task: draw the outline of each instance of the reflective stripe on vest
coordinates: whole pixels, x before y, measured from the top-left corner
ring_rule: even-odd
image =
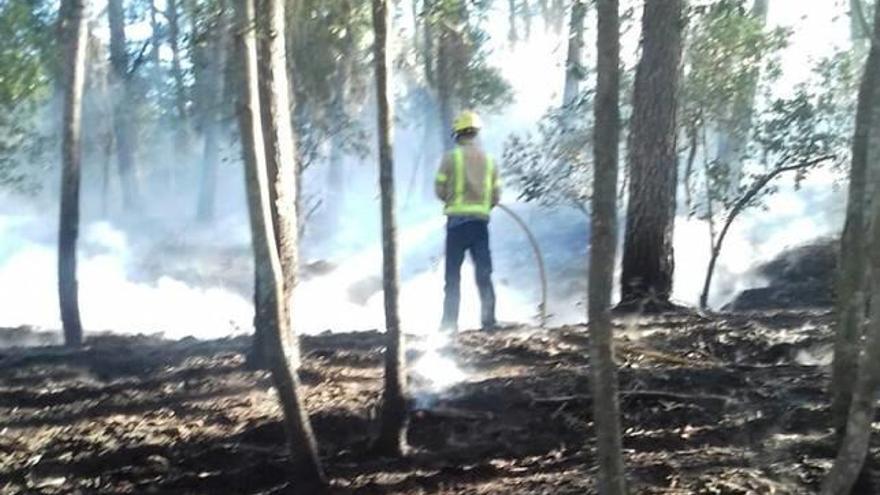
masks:
[[[466,176],[463,152],[460,147],[456,147],[453,152],[453,160],[454,170],[453,177],[454,193],[452,201],[445,209],[445,213],[449,215],[475,215],[488,217],[491,213],[493,192],[494,188],[493,180],[494,176],[494,164],[492,158],[487,155],[485,171],[483,197],[479,203],[469,203],[465,201],[465,194]]]

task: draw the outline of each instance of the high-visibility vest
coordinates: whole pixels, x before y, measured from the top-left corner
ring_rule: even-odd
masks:
[[[444,211],[445,215],[453,215],[489,217],[492,207],[493,194],[496,187],[494,173],[494,162],[490,156],[486,154],[485,172],[483,184],[483,192],[480,199],[476,201],[472,198],[467,198],[465,193],[466,179],[464,154],[460,147],[456,147],[452,152],[453,164],[453,175],[452,179],[453,191],[453,196],[446,206]],[[437,175],[437,182],[444,183],[450,179],[442,172]]]

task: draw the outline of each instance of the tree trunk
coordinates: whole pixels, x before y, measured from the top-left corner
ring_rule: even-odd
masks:
[[[392,112],[389,89],[389,55],[387,51],[388,20],[389,16],[387,0],[372,0],[372,12],[375,35],[374,50],[378,113],[378,141],[380,176],[383,253],[383,282],[386,332],[385,379],[380,430],[375,446],[377,451],[387,455],[400,456],[406,454],[407,444],[406,435],[408,422],[407,383],[404,344],[398,309],[398,283],[396,227],[394,210],[395,204],[392,143]]]
[[[757,93],[760,76],[760,70],[756,69],[747,86],[733,102],[732,113],[729,121],[724,123],[719,134],[716,155],[719,162],[727,165],[729,172],[729,193],[736,194],[742,177],[743,156],[747,150],[754,114]],[[768,7],[768,0],[756,0],[754,4],[750,15],[764,26],[766,23]]]
[[[850,0],[850,35],[854,50],[860,53],[864,53],[866,42],[868,37],[867,33],[859,16],[866,11],[861,0]]]
[[[880,383],[880,307],[874,303],[871,307],[871,315],[866,343],[862,352],[858,359],[858,372],[852,392],[845,433],[843,441],[832,469],[822,486],[822,495],[843,495],[850,494],[862,470],[869,446],[876,409],[875,395]],[[875,201],[872,214],[873,221],[865,224],[872,224],[872,232],[868,252],[870,256],[870,278],[871,294],[875,301],[880,297],[880,202]]]
[[[79,312],[76,251],[79,223],[79,203],[81,175],[81,138],[82,98],[84,89],[86,48],[86,28],[84,0],[64,0],[61,10],[61,29],[65,54],[65,77],[62,133],[62,173],[59,227],[58,256],[58,284],[60,309],[66,346],[77,347],[82,346],[83,332]]]
[[[597,65],[597,82],[594,112],[596,123],[594,133],[594,170],[591,222],[588,305],[591,341],[590,349],[593,402],[593,416],[597,438],[599,469],[599,493],[606,495],[622,495],[626,493],[622,448],[617,372],[613,358],[613,341],[610,311],[617,237],[617,207],[616,196],[620,123],[619,98],[619,56],[620,50],[618,0],[598,0],[597,5],[598,12]]]
[[[235,0],[238,23],[236,31],[242,78],[239,117],[254,256],[256,269],[261,286],[256,289],[267,296],[266,304],[256,308],[255,323],[267,327],[270,369],[282,408],[288,443],[291,450],[293,472],[299,490],[310,493],[306,486],[322,486],[326,483],[317,452],[317,446],[301,396],[299,379],[292,361],[292,350],[284,336],[289,330],[284,313],[282,272],[272,225],[268,176],[266,171],[260,113],[256,44],[254,32],[254,8],[252,0]]]
[[[435,28],[433,21],[433,4],[434,0],[423,0],[423,33],[423,61],[424,75],[428,86],[434,85],[435,79],[435,58],[434,54],[435,44],[434,42]]]
[[[682,15],[683,0],[646,0],[642,24],[642,54],[637,68],[634,92],[634,106],[629,139],[629,166],[630,176],[621,286],[622,295],[621,308],[635,307],[650,311],[661,311],[670,307],[669,299],[672,291],[674,265],[673,248],[673,234],[676,206],[677,165],[676,142],[676,115],[684,19]]]
[[[179,42],[179,15],[178,0],[167,0],[166,11],[169,27],[169,43],[172,54],[172,75],[175,85],[175,103],[178,115],[181,120],[182,128],[187,118],[186,101],[186,91],[181,62]]]
[[[529,2],[529,0],[522,0],[523,7],[522,8],[523,12],[525,12],[524,19],[524,37],[525,41],[530,40],[532,31],[532,7]]]
[[[453,34],[448,26],[442,25],[437,27],[439,31],[439,42],[436,69],[436,80],[442,148],[447,150],[454,145],[451,129],[453,114],[454,79],[452,65],[452,52]]]
[[[852,152],[846,219],[841,241],[839,277],[837,281],[837,320],[831,384],[832,403],[831,408],[833,425],[840,434],[845,428],[857,373],[856,368],[861,330],[865,315],[864,278],[865,266],[865,210],[868,197],[865,190],[867,177],[869,138],[870,129],[875,122],[874,114],[880,114],[880,99],[875,88],[880,80],[880,48],[872,41],[859,89]],[[876,9],[874,22],[874,38],[880,37],[880,9]]]
[[[711,210],[712,200],[707,199],[710,209],[708,213],[710,225],[710,236],[711,242],[710,259],[704,280],[704,283],[700,298],[700,309],[705,310],[708,306],[708,299],[715,267],[726,237],[732,224],[739,215],[751,204],[753,200],[770,182],[783,173],[804,169],[834,157],[824,156],[812,160],[788,166],[778,167],[759,178],[734,204],[727,217],[717,238],[715,236],[713,214]],[[708,181],[709,173],[708,169],[704,175]]]
[[[151,43],[152,45],[151,58],[154,66],[154,70],[158,71],[160,64],[160,58],[159,54],[161,45],[161,39],[160,28],[157,17],[158,10],[157,9],[155,0],[152,0],[150,6]]]
[[[297,259],[296,255],[297,239],[297,221],[295,200],[297,196],[295,166],[295,148],[291,117],[290,91],[286,68],[285,27],[285,10],[283,0],[259,0],[260,66],[261,81],[259,85],[264,144],[266,155],[266,163],[270,186],[270,205],[277,249],[281,264],[283,287],[282,299],[285,319],[290,320],[290,306],[296,279]],[[298,359],[298,347],[295,340],[285,333],[284,337],[290,341],[289,345]]]
[[[517,27],[517,4],[516,0],[508,0],[508,22],[509,26],[508,35],[508,40],[513,46],[519,41],[519,37]]]
[[[569,27],[568,48],[566,66],[566,75],[563,96],[563,104],[567,106],[572,104],[578,96],[580,89],[580,83],[584,76],[583,58],[584,36],[584,24],[587,7],[585,0],[575,0],[572,6],[571,18]]]
[[[114,126],[116,134],[116,144],[117,156],[123,195],[123,207],[128,212],[136,211],[140,203],[140,196],[135,159],[135,151],[136,143],[132,121],[132,97],[129,82],[128,55],[126,49],[125,24],[122,0],[108,0],[107,8],[110,33],[111,65],[115,74],[114,111]]]
[[[196,73],[196,87],[199,93],[199,111],[201,115],[204,139],[197,207],[197,219],[203,223],[210,223],[214,220],[218,169],[220,160],[220,135],[222,131],[224,99],[226,93],[227,65],[229,50],[229,30],[227,22],[226,2],[222,0],[219,3],[218,20],[215,30],[216,34],[210,38],[209,55],[204,62],[202,71]]]
[[[330,106],[333,119],[340,123],[347,118],[348,88],[352,70],[352,62],[356,55],[356,49],[352,35],[351,14],[351,7],[350,3],[345,3],[343,15],[345,22],[345,33],[340,41],[342,48],[334,76],[334,87],[333,96]],[[341,206],[345,203],[346,186],[345,155],[343,151],[345,135],[338,131],[331,136],[327,179],[328,191],[328,197],[333,199],[326,204],[331,230],[339,229],[339,223],[342,213]],[[417,8],[417,2],[413,2],[414,15]],[[416,16],[416,25],[420,24]]]

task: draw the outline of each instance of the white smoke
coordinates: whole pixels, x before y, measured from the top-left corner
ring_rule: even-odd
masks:
[[[251,296],[228,281],[198,282],[168,273],[141,274],[142,238],[152,236],[149,230],[136,239],[116,223],[96,222],[94,212],[85,216],[79,258],[80,302],[86,331],[161,332],[170,337],[195,336],[208,339],[252,330]],[[374,160],[370,157],[362,167],[349,167],[352,193],[345,199],[344,222],[327,240],[306,242],[304,261],[327,260],[336,267],[327,274],[304,279],[296,290],[295,319],[300,332],[384,328],[377,194]],[[784,189],[770,200],[768,212],[751,211],[737,221],[726,241],[712,292],[714,306],[726,302],[734,292],[761,282],[746,276],[757,261],[765,261],[787,247],[836,231],[839,221],[831,206],[841,205],[828,180],[818,180],[797,192]],[[33,325],[49,329],[59,329],[56,277],[55,234],[56,216],[51,207],[45,212],[0,211],[0,326]],[[536,21],[531,40],[511,48],[506,40],[506,15],[493,15],[489,31],[494,52],[490,57],[513,86],[516,103],[499,115],[488,115],[484,141],[490,153],[501,156],[501,144],[510,133],[530,130],[549,106],[557,104],[563,81],[565,35],[548,32]],[[417,200],[414,206],[401,196],[400,226],[401,276],[401,315],[406,332],[431,334],[439,325],[443,286],[443,225],[438,205]],[[587,233],[583,217],[527,207],[527,223],[537,230],[547,262],[560,265],[552,271],[550,313],[557,315],[554,324],[584,320]],[[495,253],[499,320],[534,323],[539,301],[538,275],[522,234],[498,213],[491,226]],[[834,41],[842,40],[840,22],[827,13],[828,5],[790,5],[787,9],[771,4],[770,23],[794,25],[797,29],[790,54],[784,61],[784,74],[800,74],[807,59],[831,52],[825,38],[813,35],[819,28],[834,33]],[[185,241],[200,246],[230,246],[247,252],[248,244],[240,171],[234,163],[226,168],[219,195],[222,214],[235,213],[206,234],[177,219]],[[688,303],[696,303],[710,252],[705,224],[681,220],[677,225],[676,240],[677,272],[675,298]],[[421,134],[401,126],[397,132],[398,184],[404,188]],[[478,327],[479,303],[469,262],[462,272],[461,327]],[[637,29],[625,33],[624,58],[629,66],[635,61]],[[179,205],[194,202],[192,190],[182,190],[165,218],[181,217]],[[546,239],[559,232],[573,232],[564,243]],[[592,44],[594,17],[588,18],[588,47]],[[85,171],[99,169],[95,164],[86,164]],[[506,202],[515,195],[508,190]]]

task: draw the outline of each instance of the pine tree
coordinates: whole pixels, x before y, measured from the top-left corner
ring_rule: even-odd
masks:
[[[389,89],[389,55],[387,49],[388,23],[389,15],[387,0],[372,0],[374,30],[375,34],[374,49],[378,112],[378,141],[380,176],[383,253],[383,280],[387,345],[385,355],[385,386],[382,408],[380,432],[376,444],[377,451],[387,455],[400,456],[405,454],[407,446],[406,437],[408,420],[406,367],[403,336],[401,331],[398,304],[399,287],[397,265],[397,242],[396,235],[392,140],[392,112]]]
[[[82,98],[84,89],[87,33],[84,11],[84,0],[64,0],[61,9],[65,70],[63,123],[62,128],[62,171],[58,252],[58,284],[60,308],[66,346],[77,347],[82,344],[83,332],[79,312],[76,251],[80,213],[81,153]]]
[[[683,11],[683,0],[646,0],[642,21],[642,54],[637,67],[634,92],[634,104],[628,150],[629,183],[621,285],[621,308],[640,308],[646,311],[662,311],[672,307],[669,301],[672,291],[674,265],[672,241],[676,206],[676,188],[677,184],[676,113],[682,51]]]
[[[590,348],[594,422],[596,426],[599,464],[599,493],[606,495],[621,495],[626,493],[623,461],[617,376],[613,355],[613,344],[610,308],[617,237],[617,195],[618,157],[620,127],[619,102],[619,56],[620,50],[618,0],[598,0],[597,79],[595,104],[594,155],[595,166],[592,197],[588,303],[591,341]]]
[[[284,336],[289,330],[284,308],[282,271],[272,223],[268,175],[266,169],[260,109],[253,0],[235,0],[237,22],[237,41],[241,67],[239,72],[242,76],[239,118],[252,239],[257,279],[263,285],[254,290],[265,295],[265,303],[256,307],[255,325],[266,329],[269,368],[281,403],[288,443],[293,459],[293,473],[297,488],[306,493],[312,492],[302,487],[322,486],[326,483],[317,452],[316,442],[301,395],[299,379],[293,359],[293,350]]]

